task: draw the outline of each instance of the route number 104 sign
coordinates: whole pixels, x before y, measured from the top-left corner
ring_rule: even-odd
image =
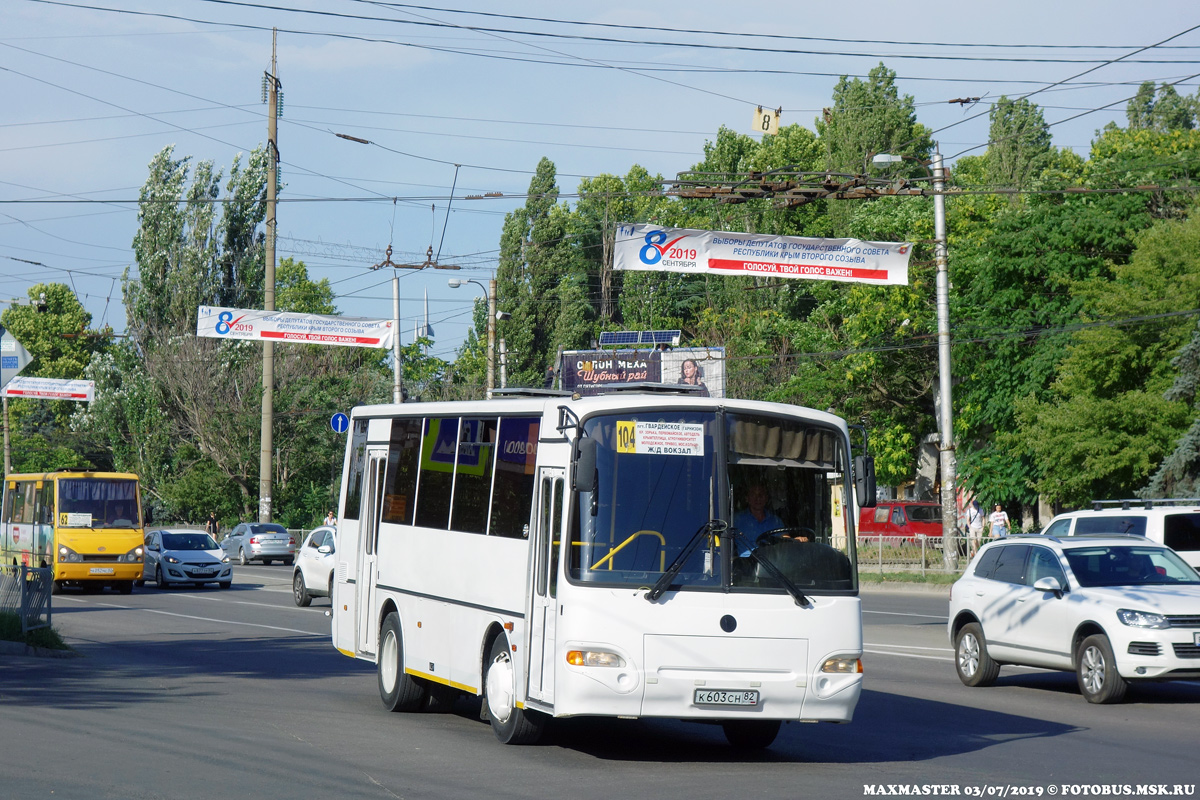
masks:
[[[616,432],[618,453],[681,456],[704,456],[704,426],[700,424],[618,420]]]

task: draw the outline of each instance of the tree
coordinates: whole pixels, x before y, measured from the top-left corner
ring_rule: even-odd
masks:
[[[552,364],[559,344],[570,348],[586,345],[591,329],[592,307],[585,288],[588,284],[584,263],[575,253],[568,234],[569,212],[557,206],[558,194],[554,163],[543,157],[530,184],[526,204],[507,216],[501,237],[500,260],[497,272],[497,293],[512,315],[512,319],[499,323],[497,336],[505,338],[508,352],[507,371],[509,382],[516,386],[540,386],[545,372]]]
[[[1197,109],[1195,99],[1180,96],[1173,85],[1165,83],[1160,85],[1156,98],[1153,80],[1141,84],[1136,95],[1127,105],[1127,114],[1128,126],[1131,131],[1140,130],[1148,130],[1162,133],[1180,130],[1190,130],[1196,127]]]
[[[920,163],[926,161],[933,148],[930,130],[917,122],[914,101],[910,95],[900,96],[895,84],[896,73],[881,64],[869,71],[867,80],[841,78],[835,86],[832,105],[823,117],[816,120],[816,128],[825,149],[827,167],[833,171],[854,174],[863,174],[872,155],[882,153],[905,156],[919,163],[909,163],[897,170],[915,177],[925,175]]]
[[[1189,341],[1171,363],[1177,372],[1173,384],[1163,397],[1167,400],[1184,403],[1192,412],[1192,423],[1162,463],[1140,495],[1148,498],[1171,497],[1194,498],[1200,490],[1200,416],[1197,412],[1196,406],[1200,384],[1200,324],[1196,325]]]
[[[989,112],[989,146],[985,156],[988,181],[997,186],[1023,188],[1028,186],[1048,164],[1053,154],[1050,134],[1040,108],[1023,97],[1012,101],[1002,95]]]
[[[0,315],[0,323],[25,346],[33,358],[21,375],[25,376],[71,380],[82,378],[93,355],[104,351],[111,343],[110,330],[97,331],[90,328],[92,318],[66,284],[35,284],[29,290],[30,305],[13,304]],[[79,404],[69,401],[25,400],[15,399],[8,402],[13,467],[21,471],[37,472],[65,468],[91,468],[98,465],[88,456],[91,448],[83,444],[69,428],[69,420]]]

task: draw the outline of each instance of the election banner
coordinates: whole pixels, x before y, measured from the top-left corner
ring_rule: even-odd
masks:
[[[85,380],[74,380],[28,377],[16,377],[3,387],[4,397],[30,399],[63,400],[82,402],[92,402],[95,398],[95,381]]]
[[[622,223],[617,226],[614,253],[614,269],[733,275],[824,280],[882,285],[906,285],[912,244],[840,239],[810,238],[670,228],[655,225]]]
[[[272,341],[355,347],[390,348],[392,344],[393,324],[391,320],[217,307],[199,306],[196,336],[225,339]]]

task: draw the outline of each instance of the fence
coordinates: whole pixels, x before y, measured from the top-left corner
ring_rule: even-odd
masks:
[[[23,636],[32,630],[50,627],[52,611],[51,598],[54,571],[53,567],[38,568],[10,565],[0,565],[0,613],[18,615],[21,621],[21,629]]]
[[[877,571],[882,575],[885,571],[916,572],[924,575],[928,572],[946,572],[943,547],[943,537],[933,537],[922,535],[907,537],[859,534],[857,538],[858,566],[860,572]],[[957,569],[953,571],[958,574],[965,568],[975,550],[968,536],[953,536],[944,538],[957,553]]]

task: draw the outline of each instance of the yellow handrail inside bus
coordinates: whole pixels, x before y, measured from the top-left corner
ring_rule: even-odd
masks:
[[[665,537],[660,532],[649,530],[642,530],[634,533],[614,548],[606,555],[591,566],[592,571],[598,569],[606,561],[610,561],[618,552],[637,538],[644,535],[648,535],[657,537],[661,543],[660,554],[660,571],[665,571]],[[609,568],[610,572],[612,568],[611,562]]]

